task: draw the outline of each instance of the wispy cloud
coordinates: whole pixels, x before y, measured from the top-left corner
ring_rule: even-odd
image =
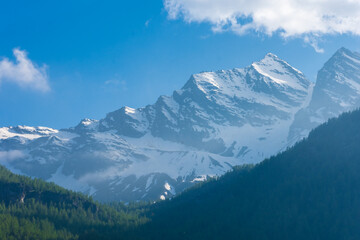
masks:
[[[18,150],[11,150],[9,151],[0,151],[0,163],[5,164],[15,160],[21,158],[25,156],[24,153]]]
[[[90,173],[86,174],[79,179],[79,181],[89,183],[94,183],[104,181],[115,178],[116,177],[121,176],[121,171],[116,167],[109,167],[109,168],[95,172]]]
[[[317,40],[326,34],[343,34],[347,33],[356,35],[360,35],[360,1],[356,0],[275,0],[273,1],[265,0],[169,0],[164,0],[164,5],[170,19],[182,18],[187,22],[207,22],[211,24],[214,32],[232,31],[238,34],[245,34],[251,31],[263,33],[270,36],[275,33],[279,33],[283,38],[296,37],[301,37],[317,51],[320,52],[324,51],[318,46]]]
[[[50,89],[48,81],[47,67],[48,66],[44,65],[40,67],[35,64],[27,57],[27,53],[19,48],[15,48],[13,51],[16,61],[14,62],[6,58],[0,59],[0,82],[5,81],[14,83],[23,88],[28,88],[39,91],[44,92],[48,92]]]
[[[127,85],[126,81],[122,80],[115,79],[112,79],[108,80],[104,82],[106,90],[107,89],[117,90],[126,91],[127,89]]]

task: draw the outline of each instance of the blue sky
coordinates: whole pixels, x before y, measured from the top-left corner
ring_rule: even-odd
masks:
[[[210,19],[206,16],[199,16],[194,6],[182,4],[181,10],[170,7],[178,7],[176,0],[167,0],[167,8],[162,0],[144,1],[95,1],[91,0],[63,1],[14,1],[2,1],[0,12],[0,56],[2,61],[15,62],[13,50],[17,48],[28,53],[27,59],[33,63],[35,68],[45,72],[48,88],[37,88],[31,83],[26,83],[19,77],[9,74],[2,78],[0,73],[0,126],[17,125],[38,125],[59,128],[74,126],[83,118],[101,119],[107,113],[123,106],[140,107],[155,102],[159,95],[170,95],[173,90],[181,88],[192,73],[246,66],[260,59],[268,52],[274,53],[305,73],[309,79],[315,81],[317,72],[328,58],[341,46],[360,52],[360,39],[357,33],[350,29],[344,34],[334,32],[330,34],[300,35],[285,27],[285,33],[292,33],[285,37],[283,32],[276,31],[271,33],[257,29],[252,29],[240,34],[234,30],[236,26],[221,25],[221,31],[215,29],[218,19]],[[316,37],[316,44],[325,51],[319,54],[304,37]],[[5,80],[6,76],[15,80]],[[14,66],[13,71],[18,71]]]

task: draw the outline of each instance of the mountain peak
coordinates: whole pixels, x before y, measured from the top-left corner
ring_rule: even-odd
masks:
[[[289,71],[294,73],[303,75],[303,73],[289,64],[289,63],[284,60],[280,58],[276,55],[272,53],[267,53],[263,59],[257,62],[255,62],[251,65],[253,66],[255,65],[259,67],[261,66],[274,69],[285,71]]]
[[[334,55],[344,55],[342,54],[352,53],[350,50],[344,47],[339,48],[337,51],[336,51]]]
[[[356,52],[351,51],[343,47],[339,49],[332,55],[332,56],[324,65],[323,69],[335,71],[346,68],[349,69],[353,69],[353,71],[358,71],[360,68],[360,54]]]
[[[316,82],[309,105],[297,114],[291,127],[288,139],[293,143],[302,138],[307,136],[311,129],[331,118],[338,116],[342,112],[350,111],[360,106],[360,54],[342,47],[336,51],[318,72]]]
[[[265,93],[268,92],[278,91],[283,91],[286,87],[287,91],[299,91],[303,93],[307,92],[311,82],[307,80],[303,73],[290,65],[285,61],[281,59],[276,55],[268,52],[262,60],[252,63],[251,65],[244,68],[237,68],[230,70],[221,70],[214,72],[202,72],[191,76],[189,80],[182,89],[182,91],[189,89],[197,89],[204,93],[208,97],[217,94],[231,96],[239,94],[243,97],[245,92],[254,90]]]
[[[291,68],[296,70],[296,71],[300,72],[300,71],[291,66],[291,65],[284,60],[280,58],[276,55],[272,53],[268,52],[264,57],[264,58],[257,62],[255,62],[255,64],[262,65],[274,65],[279,64],[283,65],[287,67],[291,67]]]
[[[96,122],[98,122],[98,120],[86,118],[82,120],[81,119],[81,124],[87,126],[92,124]]]
[[[99,120],[92,119],[86,118],[84,120],[83,118],[80,122],[80,123],[74,128],[79,130],[82,129],[93,130],[97,129],[99,122]]]
[[[354,52],[350,50],[343,47],[339,49],[338,49],[330,59],[329,61],[330,61],[335,58],[336,59],[345,59],[357,62],[360,58],[360,54],[356,52]]]
[[[308,87],[310,83],[305,77],[303,73],[297,69],[293,67],[285,61],[281,59],[276,55],[272,53],[267,53],[263,59],[257,62],[252,63],[251,67],[257,72],[262,75],[266,77],[277,84],[283,85],[287,85],[297,89],[304,89]]]
[[[278,59],[280,58],[276,55],[270,52],[266,54],[265,57],[265,58],[269,58]]]

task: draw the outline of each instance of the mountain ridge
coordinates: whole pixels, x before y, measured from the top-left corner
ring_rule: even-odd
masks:
[[[318,72],[317,79],[309,106],[301,110],[296,114],[294,122],[291,127],[288,140],[291,144],[293,144],[300,139],[307,136],[311,129],[312,129],[324,122],[328,119],[337,116],[343,112],[350,111],[360,106],[360,54],[349,50],[345,48],[339,48]]]
[[[3,135],[0,145],[0,152],[17,151],[23,155],[4,162],[10,169],[21,171],[26,174],[43,178],[69,188],[89,194],[102,201],[120,200],[125,201],[162,199],[171,197],[199,181],[203,181],[208,177],[221,175],[238,165],[260,162],[265,158],[285,149],[289,146],[289,139],[300,139],[300,131],[307,131],[303,125],[293,127],[299,121],[299,113],[313,104],[313,87],[318,89],[301,72],[273,54],[267,54],[263,59],[244,68],[238,68],[193,74],[180,90],[175,90],[171,96],[160,96],[154,104],[136,109],[124,107],[109,113],[101,120],[82,119],[76,127],[59,130],[48,129],[49,135],[34,134],[30,136],[19,133],[17,128],[0,128],[0,139]],[[345,73],[350,68],[344,68]]]

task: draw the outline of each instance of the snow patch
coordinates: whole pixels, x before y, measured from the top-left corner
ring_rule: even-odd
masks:
[[[207,175],[202,175],[200,176],[199,176],[193,179],[191,182],[202,182],[207,180]]]
[[[154,175],[150,175],[147,180],[145,188],[147,192],[148,191],[150,187],[153,182]]]
[[[135,114],[136,113],[136,109],[125,106],[125,108],[124,109],[126,114]]]

